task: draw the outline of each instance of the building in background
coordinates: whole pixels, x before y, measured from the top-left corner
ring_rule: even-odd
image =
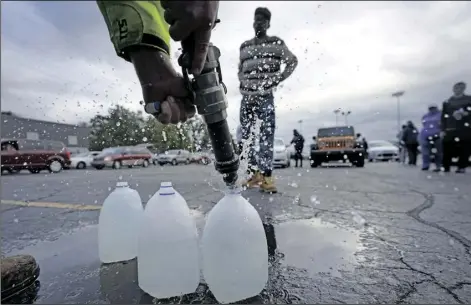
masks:
[[[89,136],[90,128],[84,125],[76,125],[38,120],[20,117],[10,112],[1,112],[1,138],[4,139],[14,138],[19,139],[42,140],[51,140],[63,142],[71,152],[88,150],[89,144]]]

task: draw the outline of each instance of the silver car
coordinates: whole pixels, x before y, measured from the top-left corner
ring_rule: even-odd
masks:
[[[189,164],[191,160],[191,154],[189,151],[185,150],[169,150],[164,153],[157,156],[157,161],[159,165],[170,164],[175,165],[173,166],[180,164]]]

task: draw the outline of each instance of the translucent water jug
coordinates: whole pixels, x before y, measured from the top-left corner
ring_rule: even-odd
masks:
[[[171,182],[164,182],[156,194],[148,201],[140,227],[138,253],[138,282],[141,289],[150,295],[157,298],[167,298],[195,292],[199,284],[200,276],[197,231],[195,222],[183,197],[175,191]]]
[[[268,278],[268,259],[267,242],[261,218],[253,206],[245,199],[241,195],[239,190],[231,191],[222,198],[209,213],[203,234],[202,242],[203,272],[204,278],[215,298],[221,303],[231,303],[258,295],[266,285]]]
[[[99,257],[102,263],[110,263],[131,260],[137,256],[138,246],[138,231],[143,213],[143,208],[140,196],[136,190],[130,188],[127,182],[118,182],[115,189],[105,200],[101,209],[99,217],[98,234],[98,241]]]

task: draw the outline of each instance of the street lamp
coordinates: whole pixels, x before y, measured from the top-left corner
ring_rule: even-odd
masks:
[[[392,94],[392,97],[396,97],[397,101],[397,128],[399,132],[401,130],[400,125],[401,118],[400,117],[400,97],[404,95],[405,91],[399,91]]]
[[[300,133],[301,135],[302,133],[302,126],[303,120],[298,120],[299,127]]]
[[[341,111],[339,107],[338,109],[336,109],[333,111],[336,117],[336,125],[338,125],[338,115]]]
[[[351,112],[352,111],[345,111],[347,112],[342,112],[342,116],[344,116],[345,120],[345,124],[348,125],[348,120],[347,118],[349,114],[350,116]]]

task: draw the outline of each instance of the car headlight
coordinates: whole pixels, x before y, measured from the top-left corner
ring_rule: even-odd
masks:
[[[108,156],[104,158],[104,161],[110,161],[113,159],[109,156]]]

